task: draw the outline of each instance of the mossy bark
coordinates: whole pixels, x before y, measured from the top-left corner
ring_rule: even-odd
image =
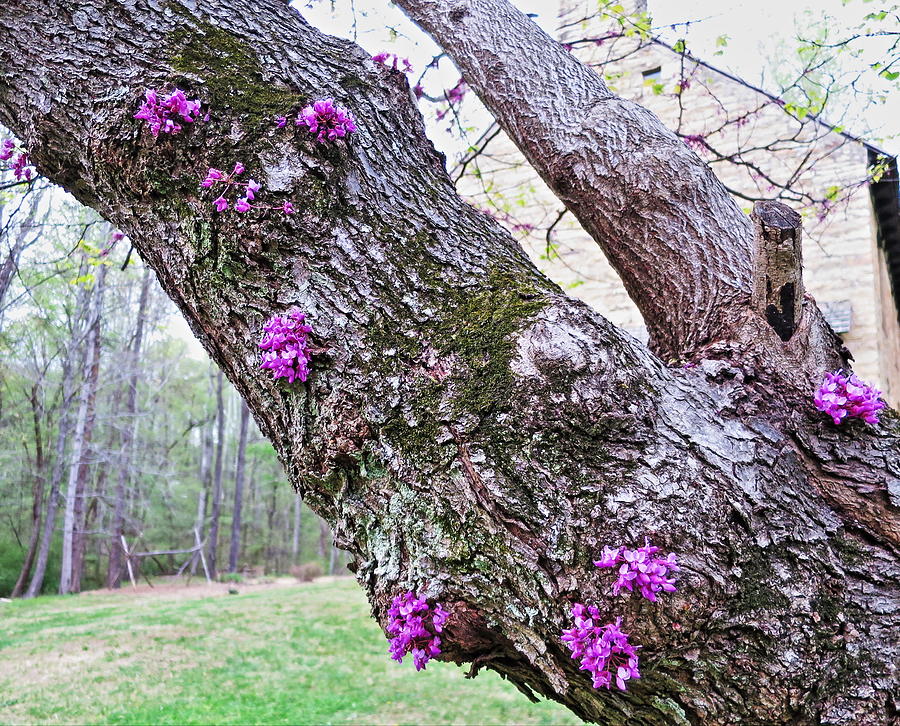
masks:
[[[359,47],[318,33],[281,1],[259,0],[247,18],[228,0],[187,3],[21,0],[0,9],[0,119],[25,140],[40,171],[127,232],[210,354],[240,391],[304,499],[331,522],[382,625],[391,597],[410,588],[443,601],[453,614],[444,640],[445,658],[496,669],[525,692],[557,699],[586,719],[611,724],[890,723],[896,716],[900,566],[897,554],[898,418],[889,411],[881,428],[832,427],[809,403],[809,381],[817,361],[835,361],[837,353],[809,304],[796,334],[785,344],[750,311],[731,337],[706,347],[696,368],[669,368],[652,353],[542,277],[507,233],[456,195],[439,156],[429,144],[404,77],[373,65]],[[594,602],[612,617],[622,615],[642,648],[642,677],[624,693],[595,691],[558,641],[573,601]],[[590,564],[605,543],[641,543],[645,535],[678,555],[684,567],[678,592],[654,605],[636,598],[611,598],[609,577]],[[307,385],[276,382],[259,370],[256,343],[264,319],[293,305],[308,313],[318,349]],[[299,213],[216,213],[196,183],[210,166],[228,169],[238,160],[263,184],[261,203],[295,202]],[[144,90],[177,86],[204,101],[211,120],[155,140],[132,116]],[[321,146],[296,128],[276,129],[266,118],[328,95],[353,111],[361,130],[346,141]]]

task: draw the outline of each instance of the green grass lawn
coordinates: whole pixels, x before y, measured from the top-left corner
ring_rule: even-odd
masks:
[[[581,721],[554,703],[531,704],[508,683],[489,671],[469,681],[455,665],[434,662],[418,674],[410,661],[398,665],[387,656],[387,642],[370,616],[367,604],[355,581],[347,579],[296,586],[236,586],[241,594],[229,596],[221,586],[164,589],[148,592],[41,598],[0,604],[0,723],[135,723],[444,724],[575,724]]]

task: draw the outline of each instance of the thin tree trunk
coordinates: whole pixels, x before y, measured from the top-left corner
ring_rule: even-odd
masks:
[[[332,545],[330,549],[330,554],[328,564],[328,574],[332,575],[335,573],[337,566],[339,552],[338,548]]]
[[[229,560],[229,572],[237,572],[240,544],[242,499],[245,473],[245,459],[250,412],[245,402],[241,398],[240,407],[240,428],[237,455],[234,502]]]
[[[44,413],[43,402],[43,376],[32,385],[30,399],[32,411],[35,446],[34,480],[32,498],[32,528],[26,555],[19,575],[11,593],[12,599],[22,595],[29,577],[36,553],[39,539],[45,485],[43,435],[41,428],[41,421]]]
[[[87,337],[85,345],[86,359],[71,453],[64,522],[62,556],[59,592],[63,594],[80,591],[81,572],[84,542],[84,493],[89,463],[88,458],[95,417],[94,412],[99,375],[102,305],[107,266],[100,266],[90,298],[91,302],[87,325]]]
[[[47,503],[47,512],[44,520],[39,549],[33,575],[25,595],[28,599],[37,596],[42,590],[52,543],[60,494],[60,486],[65,466],[66,443],[70,432],[70,412],[74,396],[75,360],[79,349],[82,336],[81,320],[86,303],[87,290],[80,288],[76,297],[75,309],[72,316],[72,328],[62,364],[62,393],[57,436],[54,454],[54,460]],[[85,267],[82,263],[79,276]]]
[[[201,458],[199,474],[200,487],[198,492],[197,511],[195,521],[195,527],[201,539],[204,535],[207,505],[212,486],[213,429],[214,425],[213,421],[209,421],[203,426],[202,437]],[[190,566],[190,570],[192,577],[196,572],[199,558],[195,557]],[[211,369],[209,379],[211,393],[214,389],[213,376]]]
[[[75,517],[72,547],[72,569],[70,588],[70,592],[80,592],[86,546],[86,497],[87,483],[92,466],[98,457],[93,442],[93,436],[96,419],[96,402],[99,380],[102,340],[103,300],[108,266],[101,265],[97,275],[96,290],[96,314],[88,340],[89,352],[89,364],[87,368],[85,385],[88,389],[87,414],[84,428],[82,461],[78,469],[78,477],[75,499]]]
[[[144,270],[138,307],[135,336],[127,358],[128,381],[124,422],[122,428],[119,465],[112,528],[109,543],[109,560],[106,582],[108,588],[117,588],[120,584],[123,566],[122,537],[124,533],[124,523],[126,499],[132,463],[133,441],[136,427],[137,407],[137,387],[140,371],[140,358],[152,273],[149,267]]]
[[[299,495],[295,494],[294,498],[293,513],[293,530],[291,556],[291,564],[300,564],[301,551],[300,546],[301,541],[302,513],[302,501]]]
[[[219,369],[216,380],[216,429],[217,435],[214,473],[208,548],[208,564],[210,575],[214,580],[217,576],[217,561],[218,535],[222,493],[222,476],[225,429],[225,411],[223,399],[223,374]]]
[[[320,517],[319,522],[318,557],[325,563],[330,539],[330,533],[328,523]]]

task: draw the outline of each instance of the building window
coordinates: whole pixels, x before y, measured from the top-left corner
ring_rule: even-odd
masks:
[[[649,69],[642,71],[642,76],[644,81],[657,82],[661,80],[661,67],[657,66],[657,67]]]

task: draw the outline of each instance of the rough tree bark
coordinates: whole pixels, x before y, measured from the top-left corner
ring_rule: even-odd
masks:
[[[824,370],[842,365],[842,350],[809,297],[791,339],[783,341],[750,303],[754,232],[709,172],[647,113],[608,94],[506,2],[414,3],[442,17],[419,17],[453,52],[467,77],[619,268],[652,329],[655,352],[698,361],[697,367],[674,368],[542,277],[507,233],[457,196],[429,142],[403,75],[373,65],[361,48],[320,34],[281,1],[259,0],[249,12],[228,1],[19,0],[0,9],[0,118],[28,143],[38,169],[127,232],[208,351],[241,393],[304,500],[329,521],[382,625],[391,597],[410,588],[442,601],[452,613],[444,638],[444,658],[495,669],[524,690],[558,700],[586,719],[612,724],[719,724],[890,723],[897,718],[900,606],[898,417],[885,411],[881,427],[834,426],[812,406],[810,393]],[[621,614],[642,649],[642,677],[624,693],[595,691],[558,640],[573,601],[594,602],[611,618]],[[609,596],[609,578],[590,565],[603,544],[640,543],[645,535],[681,558],[679,591],[658,604]],[[285,385],[259,371],[256,344],[263,320],[294,305],[308,313],[320,352],[306,385]],[[262,182],[269,202],[295,201],[299,214],[217,214],[196,185],[208,167],[229,168],[239,160]],[[154,139],[132,117],[144,90],[177,86],[202,99],[211,117],[177,136]],[[270,118],[327,95],[351,108],[360,130],[345,143],[318,145],[295,129],[276,129]],[[480,43],[445,36],[472,32]]]

